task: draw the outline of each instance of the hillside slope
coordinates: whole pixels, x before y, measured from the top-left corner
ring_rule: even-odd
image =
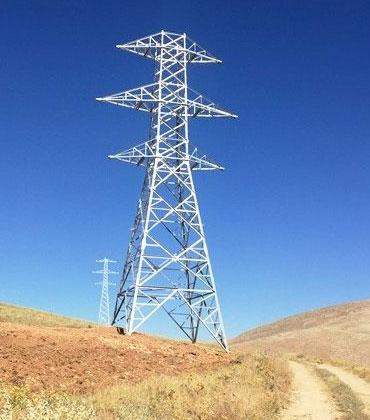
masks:
[[[108,386],[128,382],[132,383],[157,374],[175,374],[197,370],[202,371],[228,365],[232,358],[217,348],[208,346],[163,339],[142,334],[134,334],[130,336],[119,335],[114,327],[101,327],[85,322],[25,308],[0,304],[0,382],[16,385],[27,385],[33,389],[62,389],[76,393],[90,391]]]
[[[32,326],[55,327],[74,327],[72,328],[87,327],[92,325],[95,323],[87,321],[63,316],[43,311],[0,302],[0,322],[9,322]]]
[[[366,300],[324,308],[289,317],[273,323],[246,332],[233,340],[234,348],[246,350],[256,349],[274,353],[301,353],[307,356],[329,359],[338,359],[345,360],[365,366],[370,366],[370,300]]]

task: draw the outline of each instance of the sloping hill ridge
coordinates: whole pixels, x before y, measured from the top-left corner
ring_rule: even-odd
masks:
[[[370,366],[370,300],[337,305],[288,317],[273,323],[250,330],[235,338],[232,342],[235,348],[246,350],[256,349],[274,353],[300,353],[310,357],[344,360],[365,366]]]
[[[133,383],[154,375],[163,374],[177,375],[186,372],[211,370],[231,363],[232,357],[215,347],[172,340],[136,333],[130,336],[118,334],[115,328],[98,326],[83,320],[78,320],[31,309],[0,303],[0,384],[26,385],[34,390],[49,389],[72,391],[76,393],[87,392],[122,383]]]
[[[75,328],[93,326],[93,322],[68,317],[44,311],[0,302],[0,322],[11,322],[31,326],[54,327],[70,327]]]

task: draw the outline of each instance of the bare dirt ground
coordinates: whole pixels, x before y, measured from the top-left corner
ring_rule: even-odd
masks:
[[[75,393],[90,391],[110,385],[130,381],[138,381],[151,375],[166,374],[176,374],[193,370],[195,359],[197,371],[216,368],[230,363],[232,357],[215,348],[167,340],[141,334],[127,336],[119,335],[115,328],[103,327],[79,328],[61,327],[27,326],[15,323],[0,322],[0,377],[2,382],[16,384],[27,384],[33,389],[64,389]]]
[[[330,420],[339,419],[340,417],[334,403],[328,395],[323,385],[312,370],[305,365],[290,360],[289,365],[293,374],[293,393],[291,405],[282,413],[282,420],[298,420],[302,419],[317,420]]]
[[[324,368],[335,375],[344,383],[349,386],[352,390],[364,404],[365,408],[364,412],[370,416],[370,383],[350,372],[342,368],[326,364],[321,364],[320,367]]]

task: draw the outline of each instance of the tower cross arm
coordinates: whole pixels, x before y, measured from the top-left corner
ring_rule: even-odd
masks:
[[[224,109],[220,107],[210,100],[195,90],[188,88],[188,115],[194,117],[219,117],[234,118],[238,118],[237,115]]]
[[[131,108],[148,112],[152,112],[158,101],[156,97],[154,92],[158,89],[158,83],[153,83],[122,92],[112,94],[104,97],[100,97],[96,98],[97,101],[101,101],[111,103],[113,104]]]
[[[117,160],[139,166],[147,167],[148,161],[157,157],[158,158],[164,159],[170,164],[176,165],[180,161],[190,161],[190,168],[195,171],[224,170],[222,166],[212,161],[203,153],[199,152],[198,148],[194,148],[188,152],[190,154],[186,154],[167,144],[168,148],[160,155],[156,155],[155,148],[155,143],[153,139],[146,142],[119,153],[108,156],[109,159]]]
[[[195,90],[188,89],[188,99],[186,100],[177,93],[164,87],[165,96],[161,99],[157,98],[157,93],[160,88],[159,83],[153,83],[144,86],[98,98],[95,100],[111,103],[117,105],[147,112],[156,112],[158,104],[162,103],[166,110],[175,115],[179,115],[184,116],[186,106],[187,110],[187,115],[191,117],[216,117],[237,118],[237,115],[225,110]]]
[[[164,31],[151,35],[127,43],[115,45],[116,47],[122,50],[128,51],[150,59],[159,60],[161,50],[167,51],[175,56],[181,54],[186,54],[186,61],[189,63],[199,63],[203,64],[214,63],[221,63],[222,61],[217,58],[212,54],[203,48],[184,34],[180,34]],[[184,36],[185,38],[185,47],[184,44]]]

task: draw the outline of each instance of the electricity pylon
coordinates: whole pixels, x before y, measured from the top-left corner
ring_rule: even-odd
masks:
[[[97,285],[101,285],[101,296],[99,310],[99,316],[98,320],[99,324],[106,325],[110,325],[111,320],[110,317],[109,291],[109,286],[115,284],[110,282],[109,281],[109,274],[120,274],[117,272],[109,270],[109,263],[116,263],[116,261],[111,260],[106,257],[100,260],[96,260],[96,262],[103,263],[103,269],[98,271],[93,271],[94,274],[102,274],[102,278],[101,282],[96,283]]]
[[[123,324],[128,335],[134,332],[162,307],[192,342],[196,342],[200,326],[204,327],[227,352],[228,348],[204,231],[193,181],[192,171],[222,170],[221,166],[211,161],[196,148],[189,148],[188,121],[190,117],[237,117],[231,113],[220,108],[202,95],[187,86],[187,65],[193,63],[220,63],[220,61],[193,41],[187,35],[161,31],[162,32],[116,47],[155,60],[154,83],[96,99],[117,105],[148,112],[151,118],[149,140],[126,151],[109,156],[109,158],[145,167],[146,173],[138,206],[116,302],[112,324]]]

